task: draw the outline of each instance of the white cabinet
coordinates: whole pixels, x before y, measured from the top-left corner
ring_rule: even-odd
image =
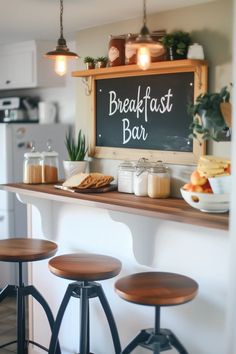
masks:
[[[59,86],[64,85],[65,81],[64,77],[59,77],[54,70],[54,62],[45,58],[43,54],[55,47],[55,43],[50,41],[28,41],[19,43],[0,46],[0,90],[5,90],[25,88]]]

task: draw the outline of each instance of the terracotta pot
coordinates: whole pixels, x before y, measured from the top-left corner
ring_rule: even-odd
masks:
[[[98,61],[96,65],[98,69],[99,68],[105,68],[107,65],[107,63],[103,61]]]
[[[94,69],[95,68],[95,64],[91,62],[87,62],[86,65],[86,69],[90,70],[88,69]]]

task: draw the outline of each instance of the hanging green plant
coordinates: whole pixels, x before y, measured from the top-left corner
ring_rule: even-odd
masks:
[[[210,140],[219,141],[219,137],[220,133],[229,129],[222,113],[221,106],[222,103],[229,103],[230,94],[227,87],[223,87],[219,93],[206,93],[199,95],[194,103],[188,106],[188,113],[193,117],[193,121],[190,126],[191,134],[188,136],[193,139],[198,137],[199,134],[203,140]]]

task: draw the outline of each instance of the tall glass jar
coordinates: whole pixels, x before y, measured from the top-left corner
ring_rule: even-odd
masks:
[[[42,182],[45,183],[53,183],[58,182],[58,153],[52,150],[51,141],[48,141],[47,144],[48,150],[42,153],[43,158],[42,165]]]
[[[42,154],[36,151],[35,147],[32,143],[32,149],[31,151],[24,154],[23,178],[23,182],[27,184],[38,184],[42,183]]]
[[[109,47],[108,52],[108,66],[111,67],[123,65],[125,64],[125,36],[114,36],[110,35]]]
[[[145,158],[140,158],[142,159],[139,159],[135,167],[134,177],[133,178],[133,182],[134,194],[138,196],[147,196],[148,194],[148,170],[151,166],[149,161]]]
[[[170,176],[169,169],[161,162],[163,161],[158,161],[154,167],[150,168],[148,175],[148,196],[152,198],[168,198],[170,194]]]
[[[118,191],[120,192],[129,193],[133,193],[133,176],[135,169],[134,164],[133,162],[125,161],[119,165],[118,176]]]

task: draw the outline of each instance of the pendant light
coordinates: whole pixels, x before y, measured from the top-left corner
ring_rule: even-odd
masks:
[[[58,75],[62,76],[66,73],[67,69],[67,60],[69,59],[73,59],[78,58],[78,57],[77,53],[71,52],[67,46],[66,41],[63,35],[63,0],[60,0],[60,37],[58,40],[57,44],[56,49],[45,54],[45,57],[49,59],[54,59],[55,61],[55,71]]]
[[[146,4],[146,0],[143,0],[143,26],[141,29],[140,33],[136,39],[135,41],[128,41],[126,44],[126,48],[128,51],[132,51],[137,50],[137,63],[142,70],[146,70],[150,66],[151,60],[151,52],[155,52],[155,55],[160,55],[164,53],[164,48],[162,44],[158,42],[152,40],[150,33],[147,27]]]

